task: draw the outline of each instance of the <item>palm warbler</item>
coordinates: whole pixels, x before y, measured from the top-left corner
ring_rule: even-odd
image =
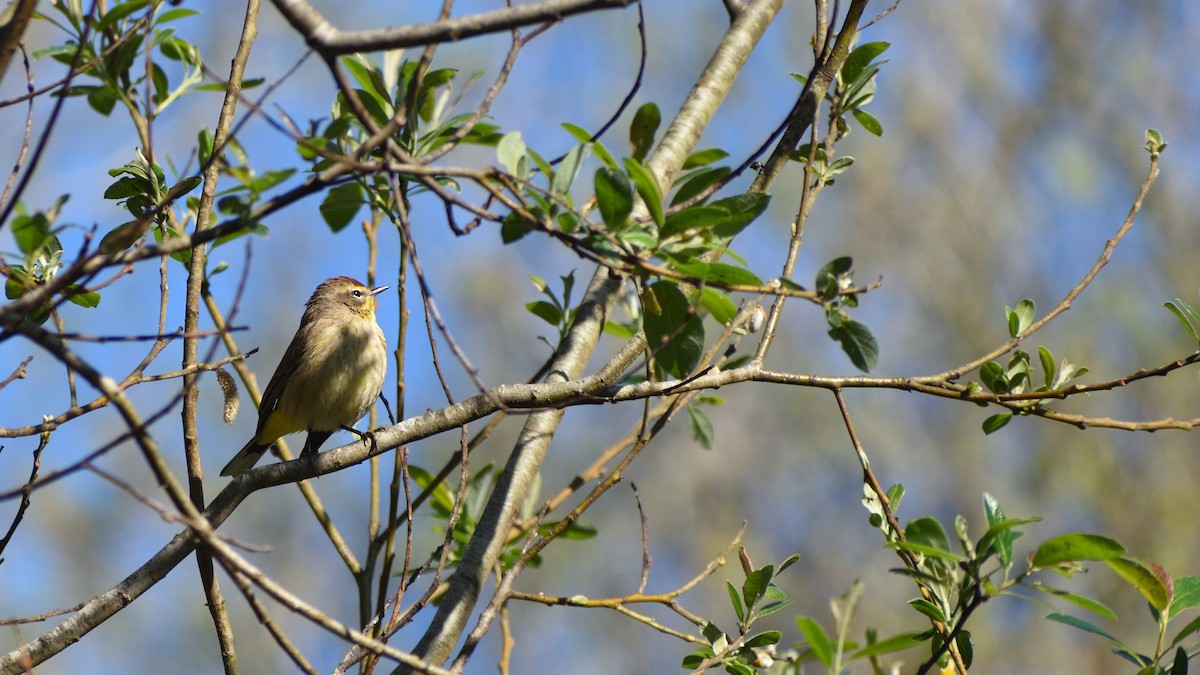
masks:
[[[337,430],[350,427],[362,417],[380,394],[387,368],[386,340],[375,318],[376,295],[389,287],[385,286],[370,290],[355,279],[343,276],[326,280],[318,286],[309,300],[297,331],[263,394],[256,434],[221,471],[221,476],[237,476],[251,469],[276,440],[285,435],[304,430],[308,432],[302,456],[314,453]]]

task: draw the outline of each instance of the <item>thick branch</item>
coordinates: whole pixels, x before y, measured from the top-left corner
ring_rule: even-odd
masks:
[[[428,45],[459,40],[478,35],[500,32],[524,26],[556,21],[571,15],[605,9],[625,7],[637,0],[547,0],[543,2],[517,6],[424,24],[345,32],[336,28],[305,0],[272,0],[274,4],[284,17],[314,50],[327,57],[357,52],[366,52]]]
[[[433,621],[416,648],[416,655],[429,663],[440,664],[449,658],[476,604],[483,582],[505,545],[518,508],[540,466],[563,414],[561,410],[549,410],[531,416],[524,428],[500,482],[496,486],[475,533]],[[749,54],[782,5],[782,0],[765,0],[746,10],[730,28],[648,163],[664,192],[711,120]],[[598,267],[575,321],[552,365],[548,384],[578,376],[594,349],[604,317],[615,298],[621,279]]]

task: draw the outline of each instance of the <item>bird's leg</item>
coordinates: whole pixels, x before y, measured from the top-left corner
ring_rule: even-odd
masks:
[[[391,409],[388,401],[381,391],[378,397],[382,402],[384,406],[391,424],[395,426],[396,422]]]
[[[360,431],[348,426],[341,426],[342,429],[356,435],[359,439],[368,441],[370,445],[372,454],[376,454],[378,451],[378,445],[373,432],[371,431]]]

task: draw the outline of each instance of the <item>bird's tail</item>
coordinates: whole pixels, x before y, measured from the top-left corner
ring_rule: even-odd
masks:
[[[270,447],[272,444],[260,445],[255,442],[255,439],[251,439],[243,449],[235,456],[230,461],[220,472],[220,476],[238,476],[253,468]]]

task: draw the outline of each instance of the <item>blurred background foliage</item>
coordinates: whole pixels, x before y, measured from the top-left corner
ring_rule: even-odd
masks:
[[[1195,301],[1200,175],[1200,5],[1188,2],[926,0],[903,3],[862,38],[891,42],[871,111],[885,126],[881,140],[856,129],[840,148],[857,162],[821,196],[807,230],[797,277],[805,282],[825,260],[852,254],[859,281],[884,279],[856,311],[880,341],[879,375],[924,375],[973,359],[1007,338],[1003,308],[1026,296],[1048,309],[1084,274],[1121,222],[1145,173],[1142,130],[1155,126],[1170,143],[1160,177],[1135,228],[1089,291],[1036,339],[1104,380],[1187,356],[1195,346],[1161,304],[1174,297]],[[897,565],[861,507],[860,471],[831,397],[825,391],[741,384],[718,392],[727,402],[709,411],[717,432],[712,452],[694,443],[684,421],[640,457],[628,477],[641,487],[654,563],[649,591],[672,589],[701,570],[746,523],[744,542],[757,565],[800,553],[800,561],[778,580],[796,604],[764,621],[792,635],[797,612],[829,621],[827,603],[861,577],[867,590],[855,625],[891,634],[920,623],[904,603],[915,591],[887,570]],[[895,391],[853,390],[845,394],[877,476],[908,488],[900,517],[967,515],[976,535],[983,532],[982,493],[995,494],[1012,516],[1044,514],[1033,540],[1080,529],[1105,534],[1177,574],[1197,574],[1195,531],[1200,462],[1189,434],[1087,430],[1024,417],[990,437],[979,431],[990,410]],[[551,329],[521,307],[538,296],[525,275],[551,279],[590,266],[539,236],[504,247],[492,227],[458,239],[448,231],[440,203],[428,198],[413,202],[416,243],[449,326],[489,385],[525,380],[546,357]],[[172,535],[176,528],[94,476],[84,475],[42,489],[0,571],[0,616],[31,615],[89,597],[123,577]],[[609,116],[634,80],[638,48],[633,11],[576,18],[532,41],[491,113],[549,157],[573,145],[560,121],[595,129]],[[310,289],[327,276],[364,273],[365,248],[355,226],[331,235],[310,199],[269,218],[270,238],[218,249],[216,258],[253,269],[239,318],[242,348],[261,346],[251,365],[262,375],[276,364]],[[196,578],[187,565],[51,663],[45,672],[206,672],[216,643]],[[513,604],[514,672],[675,672],[685,651],[678,643],[611,612]],[[61,222],[110,227],[123,219],[118,208],[98,197],[112,180],[104,172],[131,159],[135,140],[121,116],[101,118],[77,98],[69,102],[25,201],[41,209],[69,191]],[[800,86],[789,74],[810,68],[811,7],[796,1],[785,7],[701,143],[742,158],[758,146],[788,111]],[[221,531],[272,548],[254,562],[338,617],[355,617],[354,599],[339,590],[348,578],[294,490],[253,495]],[[1111,672],[1122,665],[1101,640],[1043,620],[1045,607],[999,598],[973,616],[978,672]],[[554,546],[517,587],[554,595],[614,596],[635,590],[640,563],[638,510],[623,487],[588,511],[601,536]],[[670,117],[728,23],[721,3],[647,1],[649,61],[637,102],[653,101]],[[1197,376],[1187,370],[1060,406],[1072,412],[1137,420],[1196,416]],[[546,462],[542,484],[551,492],[571,479],[639,410],[604,406],[571,409]],[[144,265],[105,292],[101,313],[66,307],[68,326],[85,333],[153,332],[158,280],[154,265]],[[766,365],[777,370],[835,375],[853,372],[815,308],[793,303]],[[794,164],[776,184],[770,209],[733,247],[758,270],[777,268],[799,200],[799,166]],[[29,378],[0,392],[0,426],[30,424],[66,406],[62,370],[52,359],[35,352]],[[1106,601],[1122,619],[1103,627],[1146,649],[1155,636],[1142,599],[1109,571],[1099,568],[1063,584]],[[156,151],[183,165],[195,143],[194,128],[213,125],[218,94],[201,94],[174,105],[155,126]],[[215,473],[254,427],[248,404],[234,427],[221,426],[216,381],[202,381],[203,439],[210,492],[224,485]],[[299,124],[328,115],[332,85],[323,67],[311,58],[271,99]],[[305,48],[273,9],[265,6],[248,76],[276,80]],[[431,19],[427,3],[318,3],[328,18],[346,29]],[[121,428],[115,414],[105,411],[57,431],[46,465],[66,465]],[[214,6],[178,25],[211,64],[227,64],[238,35]],[[241,602],[232,605],[245,671],[278,672],[289,668]],[[507,44],[494,36],[441,47],[436,65],[494,75]],[[259,171],[297,163],[291,141],[253,118],[238,135]],[[320,479],[317,486],[345,524],[363,521],[365,466]],[[410,415],[444,403],[420,339],[410,342],[406,410]],[[722,579],[740,579],[735,562],[683,599],[691,610],[733,624]],[[279,611],[281,622],[329,668],[343,648],[304,621]],[[104,458],[102,466],[153,492],[151,479],[127,446]],[[79,345],[117,374],[141,357],[140,346]],[[35,438],[5,440],[0,475],[23,477]],[[438,437],[413,446],[412,462],[436,470],[454,450],[456,439]],[[16,147],[25,110],[14,105],[0,110],[0,147]],[[520,420],[510,420],[475,461],[501,461]],[[467,670],[490,673],[500,648],[493,635]],[[395,234],[380,250],[380,284],[399,264]],[[132,391],[134,401],[151,408],[179,384]],[[0,364],[14,364],[32,353],[10,340],[0,345]],[[397,300],[390,295],[379,315],[390,339],[396,334]],[[215,279],[212,291],[226,304],[236,291],[236,273]],[[0,88],[0,99],[24,92],[19,70],[12,69]],[[26,36],[31,47],[60,39],[39,21]],[[466,375],[452,366],[451,381],[459,398],[474,393]],[[33,64],[39,85],[60,72],[48,60]],[[461,164],[494,161],[481,149],[464,153]],[[36,624],[14,630],[14,645],[43,630]],[[173,413],[156,426],[171,448]],[[490,2],[461,2],[456,13],[490,9]],[[419,623],[395,643],[409,646],[424,627]],[[622,150],[623,131],[605,142]],[[182,298],[181,269],[170,277]],[[15,249],[5,230],[0,249]],[[163,358],[178,364],[178,345]]]

